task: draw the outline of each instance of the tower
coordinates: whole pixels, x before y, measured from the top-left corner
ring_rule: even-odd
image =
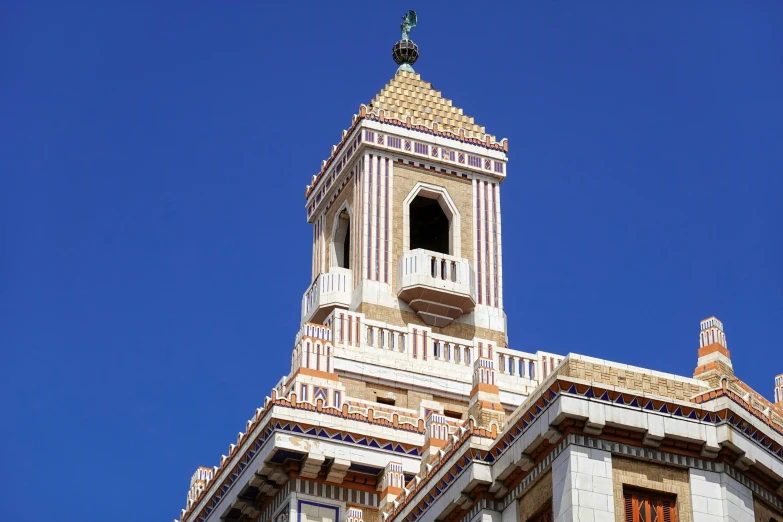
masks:
[[[783,410],[783,374],[775,376],[775,390],[774,394],[775,404],[779,409]]]
[[[734,372],[729,350],[728,351],[726,336],[723,329],[723,324],[715,315],[700,321],[700,335],[697,366],[693,376],[705,380],[716,388],[727,379],[733,380]]]
[[[303,296],[302,321],[323,324],[341,318],[379,320],[414,333],[418,358],[434,357],[433,332],[471,343],[479,337],[498,346],[506,346],[506,323],[503,308],[502,249],[500,186],[506,176],[507,140],[499,141],[410,69],[411,62],[394,57],[402,65],[395,75],[367,105],[362,105],[352,124],[306,190],[306,217],[313,226],[312,285]],[[390,346],[395,334],[377,340],[371,330],[366,340],[374,345]]]
[[[196,471],[191,477],[190,486],[187,496],[186,507],[189,509],[195,502],[198,497],[205,488],[207,484],[213,478],[213,470],[205,467],[198,467]]]

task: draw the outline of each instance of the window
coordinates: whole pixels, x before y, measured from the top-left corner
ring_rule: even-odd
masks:
[[[410,204],[410,249],[424,249],[449,255],[450,225],[449,218],[443,210],[438,200],[417,195]]]
[[[351,252],[351,239],[350,216],[347,210],[343,209],[335,219],[332,238],[332,255],[333,265],[347,269],[351,268],[350,264]]]
[[[675,503],[675,498],[670,496],[661,495],[644,491],[624,490],[624,499],[625,522],[677,522]]]
[[[301,400],[303,401],[307,401],[308,399],[308,386],[302,383],[301,388]]]

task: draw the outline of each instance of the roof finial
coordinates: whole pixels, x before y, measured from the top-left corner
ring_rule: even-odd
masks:
[[[417,61],[419,54],[418,47],[413,41],[409,39],[410,32],[417,24],[417,13],[413,10],[409,10],[409,12],[403,16],[403,20],[401,24],[402,39],[393,46],[392,57],[399,66],[398,71],[403,71],[414,72],[412,65]]]

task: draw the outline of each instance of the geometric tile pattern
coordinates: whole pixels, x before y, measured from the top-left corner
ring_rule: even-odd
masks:
[[[469,137],[475,137],[484,140],[485,128],[475,123],[473,118],[464,114],[462,109],[453,106],[452,101],[442,97],[440,92],[433,89],[430,83],[421,80],[419,74],[402,71],[398,71],[395,75],[372,100],[367,106],[371,111],[384,110],[389,118],[405,121],[407,117],[412,117],[412,124],[431,126],[437,122],[442,129],[455,132],[460,128],[464,128]]]
[[[251,446],[246,449],[241,459],[228,474],[221,473],[222,483],[210,500],[195,519],[201,522],[205,522],[210,515],[256,455],[265,445],[270,440],[274,440],[272,435],[277,432],[283,432],[294,433],[336,441],[417,457],[421,457],[421,452],[418,446],[409,445],[394,441],[389,441],[365,435],[359,435],[340,430],[308,425],[285,420],[279,420],[272,418],[260,432]],[[211,485],[203,491],[201,497],[213,486]],[[198,504],[200,498],[195,501],[194,506]],[[182,520],[188,518],[186,513]],[[297,406],[304,405],[298,402]]]

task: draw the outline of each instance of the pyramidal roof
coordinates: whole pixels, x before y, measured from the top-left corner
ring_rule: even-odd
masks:
[[[484,127],[476,124],[473,117],[465,115],[462,109],[454,106],[452,100],[442,97],[441,92],[433,89],[431,84],[422,80],[419,74],[402,70],[398,70],[395,75],[372,100],[367,107],[369,111],[374,112],[384,109],[386,117],[399,120],[404,122],[409,115],[413,125],[424,125],[431,127],[433,123],[438,123],[438,127],[442,130],[457,134],[459,129],[464,129],[466,137],[479,139],[483,142],[487,135]],[[496,141],[495,136],[490,136],[491,141]]]

